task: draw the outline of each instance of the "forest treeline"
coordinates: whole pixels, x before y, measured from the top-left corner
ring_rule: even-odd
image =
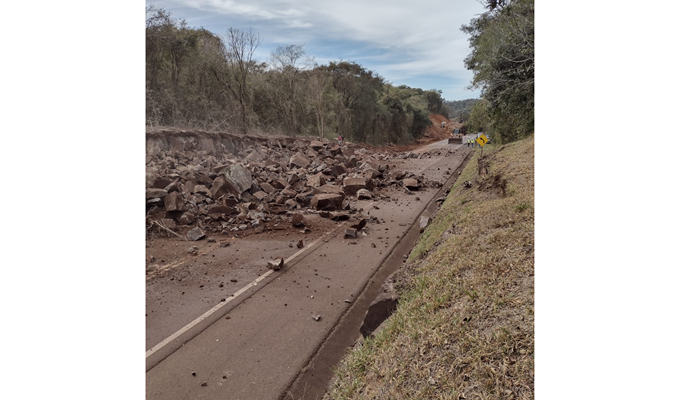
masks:
[[[485,0],[486,11],[472,20],[469,25],[462,25],[461,30],[470,36],[471,53],[464,59],[465,67],[473,71],[472,88],[480,88],[482,97],[470,110],[470,115],[465,127],[469,132],[479,130],[490,133],[500,142],[507,143],[534,133],[534,0]]]
[[[460,117],[467,121],[471,109],[480,99],[464,99],[466,100],[446,101],[443,103],[448,107],[449,111],[449,118],[452,119]]]
[[[262,40],[257,32],[229,28],[224,35],[216,35],[203,28],[191,28],[184,20],[176,19],[165,9],[148,6],[146,10],[146,122],[148,126],[173,126],[247,133],[276,133],[288,135],[311,135],[332,138],[342,134],[348,140],[375,144],[404,143],[421,136],[430,124],[429,113],[449,115],[439,90],[425,90],[404,86],[394,86],[375,73],[354,62],[341,60],[318,66],[306,53],[302,45],[292,44],[278,47],[265,62],[255,59],[256,51]]]

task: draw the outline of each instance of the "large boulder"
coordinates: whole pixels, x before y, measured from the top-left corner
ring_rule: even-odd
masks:
[[[326,193],[339,194],[344,196],[343,188],[339,186],[328,184],[321,186],[314,189],[315,194],[322,193]]]
[[[367,182],[365,178],[345,178],[343,181],[343,191],[348,195],[355,195],[358,190],[367,188]]]
[[[217,177],[214,181],[210,190],[211,194],[214,199],[218,199],[225,195],[235,191],[234,187],[231,183],[225,176],[222,175]]]
[[[318,151],[324,147],[324,143],[319,141],[312,141],[310,144],[310,146],[313,150]]]
[[[238,193],[242,193],[250,189],[253,184],[253,180],[251,172],[240,164],[234,164],[223,170],[223,175],[226,177],[233,187]]]
[[[406,178],[408,179],[403,179],[403,185],[408,189],[414,191],[419,189],[419,184],[417,180],[412,178]]]
[[[310,202],[311,207],[317,210],[337,210],[341,208],[344,196],[338,194],[326,193],[321,193],[313,196]]]
[[[312,187],[316,188],[325,185],[326,181],[325,178],[321,172],[319,172],[319,173],[308,178],[307,183],[306,185]]]
[[[298,152],[291,156],[291,157],[289,161],[289,165],[298,167],[302,168],[306,168],[307,166],[311,164],[310,159]]]
[[[163,198],[167,195],[167,191],[163,189],[151,188],[150,188],[146,190],[146,200],[152,199],[155,198]]]
[[[185,205],[183,196],[178,192],[171,192],[165,196],[165,207],[166,211],[185,211]]]

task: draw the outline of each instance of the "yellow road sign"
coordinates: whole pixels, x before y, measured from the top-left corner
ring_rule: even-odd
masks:
[[[477,143],[478,143],[482,146],[483,146],[489,141],[487,137],[483,134],[476,139]]]

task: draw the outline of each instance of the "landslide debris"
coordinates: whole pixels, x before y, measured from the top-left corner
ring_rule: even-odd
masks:
[[[147,138],[146,175],[146,224],[148,237],[167,234],[161,227],[186,236],[188,240],[198,240],[210,233],[245,235],[283,226],[289,228],[303,226],[303,214],[316,213],[338,220],[346,219],[357,211],[353,205],[359,199],[374,199],[383,189],[392,187],[419,190],[423,187],[437,187],[439,183],[391,167],[393,160],[432,157],[447,151],[437,150],[420,154],[385,151],[375,151],[356,145],[347,144],[340,146],[327,140],[314,140],[291,138],[250,138],[219,134],[211,135],[177,132],[169,136],[163,133]],[[327,213],[330,211],[343,211],[342,215]]]

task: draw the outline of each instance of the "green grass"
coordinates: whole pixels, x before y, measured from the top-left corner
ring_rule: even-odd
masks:
[[[488,175],[478,176],[477,155],[468,163],[430,226],[426,228],[400,275],[397,287],[400,297],[398,309],[380,332],[349,353],[336,371],[337,379],[327,397],[334,399],[453,399],[464,398],[487,399],[533,399],[534,392],[534,139],[530,138],[504,146],[487,146],[483,152],[490,162]],[[471,189],[464,188],[465,181],[473,183]]]

